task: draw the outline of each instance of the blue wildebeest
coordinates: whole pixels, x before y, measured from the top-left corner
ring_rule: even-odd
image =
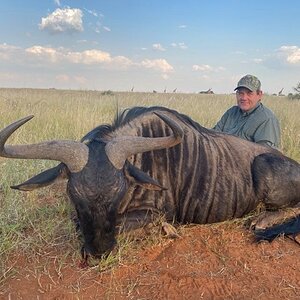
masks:
[[[6,140],[19,127],[32,118],[28,117],[11,124],[0,132],[0,155],[4,157],[17,158],[49,159],[60,161],[59,165],[44,172],[13,188],[27,191],[50,184],[63,175],[68,179],[67,192],[76,209],[84,242],[82,253],[98,257],[113,248],[116,242],[116,228],[121,222],[124,228],[132,228],[152,222],[158,215],[163,215],[167,221],[182,223],[211,223],[241,217],[253,210],[261,201],[270,209],[276,210],[286,207],[298,207],[300,200],[300,167],[298,163],[274,149],[240,139],[236,137],[204,128],[190,118],[173,110],[160,107],[141,108],[137,107],[124,111],[112,125],[102,125],[89,132],[80,142],[56,140],[32,145],[5,145]],[[271,216],[282,213],[272,212],[256,222],[262,223]]]

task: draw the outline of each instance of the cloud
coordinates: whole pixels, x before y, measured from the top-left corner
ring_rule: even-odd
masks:
[[[296,46],[281,46],[278,50],[279,56],[283,58],[287,63],[292,65],[299,64],[300,64],[300,48]]]
[[[32,46],[32,47],[25,49],[27,56],[33,60],[31,61],[38,61],[45,64],[52,63],[61,63],[59,64],[67,63],[81,65],[93,66],[97,66],[101,65],[106,68],[119,70],[128,68],[132,66],[139,66],[140,64],[132,62],[129,58],[120,55],[112,57],[110,53],[96,49],[92,49],[86,50],[80,52],[72,51],[62,48],[52,48],[40,46]]]
[[[84,76],[73,76],[73,77],[75,81],[76,82],[82,84],[84,84],[88,82],[88,79]]]
[[[242,55],[246,55],[246,53],[242,51],[238,50],[232,52],[233,54]]]
[[[166,51],[166,49],[159,43],[154,44],[152,45],[152,49],[160,51]]]
[[[84,8],[84,10],[95,17],[98,17],[98,13],[96,11],[92,10],[91,10]]]
[[[16,52],[21,51],[22,49],[16,46],[5,44],[7,43],[2,43],[4,44],[0,44],[0,59],[4,60],[8,60],[14,55],[16,55]]]
[[[160,71],[163,73],[168,73],[173,71],[175,69],[164,59],[156,59],[152,60],[146,59],[141,62],[141,66],[142,66],[149,69],[153,69],[159,71]]]
[[[109,68],[118,69],[126,69],[132,66],[137,67],[142,67],[148,69],[152,69],[164,73],[170,73],[175,69],[164,59],[153,59],[155,60],[146,59],[139,63],[135,62],[124,56],[116,56],[112,57],[110,53],[96,49],[91,49],[79,52],[69,51],[63,48],[58,48],[58,49],[40,46],[33,46],[25,50],[28,55],[34,60],[44,61],[46,63],[61,63],[65,62],[75,64],[89,65],[93,66],[98,65],[102,65]]]
[[[100,32],[101,27],[100,29],[101,26],[102,25],[99,26],[98,24],[94,29],[94,30],[98,35]]]
[[[4,52],[8,51],[12,51],[20,49],[19,47],[11,45],[6,44],[8,43],[2,43],[4,44],[0,44],[0,51],[6,51]]]
[[[217,67],[213,67],[207,64],[198,65],[196,64],[192,66],[192,68],[194,71],[207,72],[220,72],[225,71],[225,68],[221,66]]]
[[[45,61],[54,63],[57,62],[63,58],[62,53],[53,48],[38,46],[32,46],[32,47],[25,49],[25,51],[29,56],[34,58],[40,61]]]
[[[253,61],[254,63],[261,64],[264,60],[260,58],[254,58]]]
[[[55,79],[59,82],[69,82],[70,80],[70,76],[65,74],[60,74],[56,76]]]
[[[174,43],[171,43],[171,46],[175,48],[177,48],[177,47],[184,50],[188,48],[185,44],[184,42],[176,43],[172,42]]]
[[[279,48],[274,50],[272,53],[266,54],[265,53],[264,58],[262,62],[259,62],[262,64],[266,67],[270,69],[283,70],[288,70],[286,69],[292,70],[296,68],[299,68],[300,64],[300,49],[298,46],[292,45],[284,45]]]
[[[69,61],[76,64],[83,64],[87,65],[96,64],[110,62],[112,61],[111,55],[108,53],[100,50],[92,49],[90,50],[86,50],[82,52],[71,52],[71,51],[64,54],[64,58],[65,58]]]
[[[204,65],[193,65],[192,68],[194,71],[211,71],[213,70],[211,66],[206,64],[202,64]]]
[[[183,49],[187,49],[187,45],[186,47],[185,43],[182,42],[178,44],[179,48]]]
[[[161,74],[162,78],[167,79],[174,69],[165,59],[146,59],[134,62],[127,57],[121,55],[113,56],[109,53],[98,49],[89,49],[82,51],[71,51],[68,49],[62,47],[58,48],[47,47],[39,45],[35,45],[25,49],[10,45],[4,44],[0,44],[0,59],[5,60],[10,65],[14,64],[19,67],[24,66],[27,68],[32,67],[37,68],[42,67],[45,71],[45,69],[54,67],[56,70],[69,68],[70,65],[76,65],[80,66],[82,71],[85,67],[89,70],[102,68],[100,69],[116,70],[143,69],[152,70]],[[68,78],[61,75],[62,76],[57,78],[58,82],[68,81]]]
[[[60,74],[55,77],[55,79],[56,81],[61,84],[62,83],[78,83],[82,85],[82,84],[86,84],[88,81],[87,77],[81,76],[76,75],[72,76],[65,74]]]
[[[89,65],[106,64],[117,65],[121,68],[127,67],[132,64],[131,60],[123,56],[119,56],[113,57],[107,52],[96,49],[92,49],[86,50],[80,52],[72,51],[62,48],[53,48],[36,45],[26,49],[25,50],[26,53],[31,59],[46,63],[67,63],[76,64]]]
[[[187,28],[187,25],[181,24],[183,25],[179,25],[178,28],[183,29]]]
[[[100,21],[97,21],[95,25],[92,25],[90,24],[94,31],[98,34],[102,31],[109,32],[111,32],[111,29],[109,27],[105,26],[102,25]]]
[[[86,43],[89,41],[85,39],[80,39],[82,40],[78,40],[75,42],[80,43]]]
[[[60,0],[54,0],[54,2],[57,6],[61,6]]]
[[[165,80],[169,79],[169,75],[165,73],[162,73],[161,77]]]
[[[112,31],[111,30],[109,27],[105,26],[103,26],[103,29],[108,32]]]
[[[50,33],[58,33],[69,32],[67,33],[82,32],[83,30],[83,23],[82,19],[83,15],[82,11],[79,9],[73,8],[66,8],[62,9],[58,8],[53,12],[46,17],[42,19],[39,25],[40,30],[44,30]]]

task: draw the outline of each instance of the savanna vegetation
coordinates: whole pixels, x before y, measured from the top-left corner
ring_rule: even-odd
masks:
[[[235,103],[235,95],[218,95],[167,93],[160,94],[156,93],[110,92],[58,90],[52,89],[45,90],[27,89],[0,89],[0,129],[16,120],[29,115],[35,116],[32,120],[15,132],[8,142],[12,144],[34,143],[46,140],[57,139],[67,139],[78,140],[86,133],[97,125],[105,123],[111,123],[117,112],[132,106],[148,106],[157,105],[169,107],[188,115],[205,127],[212,127],[226,109]],[[54,260],[58,274],[65,261],[78,261],[80,257],[80,244],[70,216],[74,212],[64,192],[64,183],[58,183],[53,186],[31,192],[21,192],[10,189],[10,185],[18,184],[47,168],[56,165],[56,162],[37,160],[20,160],[0,158],[0,286],[19,270],[14,266],[20,257],[25,257],[33,262],[43,256],[45,262]],[[264,103],[273,110],[280,120],[282,131],[281,150],[290,157],[300,162],[300,101],[293,101],[285,97],[265,96]],[[117,254],[111,255],[97,265],[101,269],[120,263],[123,254],[131,247],[136,247],[124,237],[120,237],[120,246]],[[37,265],[37,269],[46,267]],[[53,248],[57,250],[53,255]]]
[[[288,98],[291,100],[299,100],[300,98],[300,82],[293,88],[295,93],[290,93],[288,94]]]

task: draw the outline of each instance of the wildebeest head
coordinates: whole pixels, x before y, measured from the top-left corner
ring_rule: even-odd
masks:
[[[116,222],[118,207],[121,200],[127,191],[129,180],[133,180],[138,184],[147,188],[159,190],[164,189],[161,185],[146,174],[129,163],[127,158],[135,154],[153,150],[171,147],[181,142],[183,132],[179,125],[162,113],[154,113],[172,128],[173,134],[165,137],[148,138],[139,136],[124,136],[112,138],[111,140],[95,139],[85,143],[66,140],[51,141],[29,145],[5,145],[6,141],[13,132],[34,116],[30,116],[15,122],[8,126],[0,132],[0,156],[12,158],[24,158],[57,160],[61,162],[58,166],[44,172],[13,188],[28,191],[40,187],[48,185],[61,176],[67,176],[68,181],[67,188],[68,194],[76,209],[79,218],[80,226],[84,239],[83,253],[90,254],[97,257],[112,249],[116,242],[115,238]]]

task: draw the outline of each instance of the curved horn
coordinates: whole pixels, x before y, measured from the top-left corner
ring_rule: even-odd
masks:
[[[175,146],[181,142],[183,137],[184,133],[181,127],[174,121],[162,113],[154,112],[161,119],[172,129],[173,133],[172,135],[164,137],[158,137],[154,138],[134,136],[127,136],[114,138],[112,141],[108,142],[105,148],[106,153],[111,163],[118,169],[122,169],[125,162],[128,157],[135,154],[149,151],[163,149]]]
[[[0,156],[5,157],[11,158],[30,159],[43,159],[56,160],[65,163],[71,172],[77,172],[81,171],[86,164],[88,160],[88,147],[84,144],[79,142],[64,140],[52,141],[48,141],[36,144],[26,145],[5,145],[7,140],[15,130],[33,118],[33,116],[28,116],[13,123],[8,126],[1,131],[0,132]]]

